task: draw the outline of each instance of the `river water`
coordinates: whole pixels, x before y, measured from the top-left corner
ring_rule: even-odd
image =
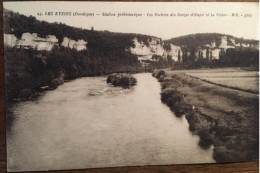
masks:
[[[14,171],[50,170],[87,168],[144,165],[161,165],[191,163],[210,163],[215,162],[212,157],[213,153],[213,148],[206,150],[201,149],[198,145],[199,137],[194,135],[188,130],[189,126],[185,118],[177,118],[166,105],[162,104],[160,97],[160,83],[148,73],[134,75],[138,81],[138,85],[125,89],[120,87],[116,87],[106,84],[106,77],[90,77],[80,78],[66,83],[60,86],[55,90],[46,92],[44,95],[35,101],[28,101],[17,104],[12,108],[12,113],[15,118],[7,134],[8,171]]]

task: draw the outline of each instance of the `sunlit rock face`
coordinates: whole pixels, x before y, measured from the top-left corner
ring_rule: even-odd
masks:
[[[209,44],[204,45],[204,47],[211,48],[215,48],[216,47],[216,43],[215,40]]]
[[[48,35],[44,38],[38,36],[37,33],[32,33],[34,34],[28,33],[23,33],[21,37],[21,38],[18,43],[18,47],[27,48],[31,48],[39,50],[44,50],[51,51],[54,45],[58,45],[58,39],[53,35]]]
[[[254,43],[242,43],[237,40],[236,40],[233,38],[230,39],[230,40],[235,47],[239,47],[250,48],[259,49],[259,44],[258,43],[252,44]]]
[[[207,48],[209,52],[209,58],[215,59],[219,59],[220,54],[221,50],[225,52],[226,50],[232,48],[230,49],[241,48],[256,48],[257,50],[258,45],[246,43],[239,43],[239,41],[234,39],[235,38],[230,38],[226,36],[222,36],[221,38],[220,36],[220,42],[217,46],[217,44],[215,40],[213,41],[209,44],[202,45],[203,48],[198,48],[195,53],[195,60],[196,60],[200,57],[206,59],[207,57]]]
[[[222,36],[224,37],[221,37],[221,45],[218,47],[223,48],[224,48],[224,50],[228,49],[229,48],[241,47],[242,48],[253,48],[258,49],[259,45],[258,43],[244,43],[239,40],[237,40],[233,38],[227,38],[226,36]],[[229,44],[228,42],[229,40]]]
[[[242,43],[242,45],[241,43],[242,47],[250,47],[250,44],[248,44]]]
[[[241,46],[241,44],[240,43],[236,43],[236,40],[233,38],[230,39],[230,40],[233,45],[237,47]]]
[[[218,49],[216,48],[211,50],[212,54],[212,59],[219,59],[221,49]]]
[[[205,59],[206,57],[207,50],[205,49],[201,49],[202,57],[203,58]]]
[[[221,43],[219,47],[219,48],[223,48],[225,50],[229,48],[235,48],[235,46],[234,45],[230,45],[228,44],[228,40],[227,36],[222,36],[221,39]]]
[[[86,46],[87,42],[81,39],[82,40],[78,40],[74,46],[76,50],[81,51],[81,50],[85,50],[88,48]]]
[[[41,37],[36,33],[31,33],[27,32],[22,34],[21,39],[19,39],[13,34],[5,34],[4,32],[4,43],[6,46],[22,48],[28,49],[30,48],[38,50],[43,50],[50,51],[55,46],[53,45],[59,46],[59,40],[53,35],[48,35],[45,37]],[[86,50],[87,48],[87,43],[85,40],[81,39],[76,41],[66,37],[64,37],[63,41],[61,44],[62,46],[71,48],[72,49],[76,49],[77,51]]]
[[[27,32],[22,34],[21,39],[17,39],[17,38],[15,35],[11,34],[4,34],[4,44],[11,47],[28,48],[32,48],[38,50],[44,50],[51,51],[54,45],[58,45],[58,38],[57,40],[56,36],[50,35],[48,35],[44,38],[38,36],[37,33],[33,33],[33,34]]]
[[[153,57],[153,55],[163,56],[164,51],[163,46],[163,44],[161,40],[162,39],[156,38],[151,37],[150,40],[149,38],[146,45],[143,41],[140,41],[136,38],[133,39],[133,41],[134,47],[130,47],[130,52],[133,54],[137,55],[139,60],[155,60],[151,57]]]
[[[168,51],[168,55],[170,55],[174,61],[178,61],[178,54],[181,58],[183,55],[183,53],[180,46],[177,46],[173,44],[170,44],[170,50]]]
[[[87,42],[81,39],[77,41],[71,39],[67,37],[64,37],[63,42],[61,44],[62,46],[71,48],[72,49],[76,49],[77,51],[86,50],[87,48]]]
[[[16,36],[12,34],[4,34],[4,44],[8,46],[13,47],[17,45],[18,40]]]

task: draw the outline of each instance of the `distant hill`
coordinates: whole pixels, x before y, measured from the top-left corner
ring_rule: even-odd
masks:
[[[182,63],[182,68],[197,68],[201,67],[232,66],[258,66],[259,58],[258,59],[259,51],[259,40],[254,40],[239,38],[230,35],[215,33],[200,33],[198,34],[193,34],[174,38],[164,41],[164,48],[166,51],[165,55],[181,63]]]
[[[172,38],[168,40],[164,40],[165,43],[168,44],[174,44],[180,46],[186,46],[189,48],[194,47],[198,48],[199,47],[204,47],[213,43],[215,45],[214,48],[218,48],[222,46],[224,40],[223,40],[225,37],[226,44],[225,42],[223,46],[246,47],[258,47],[259,43],[259,41],[257,40],[246,39],[234,37],[235,36],[230,35],[215,33],[200,33],[196,34],[192,34],[178,37]]]
[[[21,38],[22,34],[27,32],[32,33],[37,33],[40,37],[44,37],[48,35],[55,35],[61,43],[65,36],[75,40],[83,39],[88,41],[88,47],[93,49],[98,48],[96,49],[102,48],[105,46],[118,48],[122,48],[124,49],[133,45],[132,39],[136,38],[143,41],[146,44],[148,44],[148,39],[154,36],[152,36],[137,34],[117,33],[106,31],[99,31],[83,29],[69,26],[65,24],[61,23],[49,23],[45,21],[40,21],[35,18],[36,17],[30,16],[29,17],[4,9],[3,13],[4,33],[9,34],[13,34],[19,38]]]

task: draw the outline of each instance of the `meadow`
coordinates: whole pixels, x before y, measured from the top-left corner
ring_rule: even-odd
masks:
[[[248,71],[241,68],[220,68],[218,69],[214,69],[194,70],[186,70],[185,73],[186,75],[200,79],[207,82],[230,88],[253,93],[259,93],[259,75],[258,71]]]

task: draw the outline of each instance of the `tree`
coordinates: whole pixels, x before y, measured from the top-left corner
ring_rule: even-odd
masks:
[[[207,48],[206,51],[206,59],[209,60],[209,48]]]
[[[181,62],[180,50],[178,50],[178,62]]]

